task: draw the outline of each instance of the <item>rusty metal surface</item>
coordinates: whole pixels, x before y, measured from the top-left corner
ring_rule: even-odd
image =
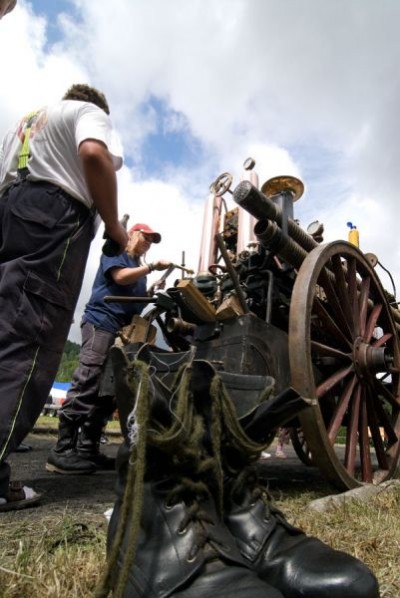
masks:
[[[205,342],[196,341],[196,357],[202,359],[208,359],[217,370],[221,369],[232,372],[257,375],[269,375],[275,377],[277,393],[290,386],[290,377],[287,334],[275,326],[266,323],[252,315],[244,315],[225,323],[221,334],[213,339],[209,339]]]

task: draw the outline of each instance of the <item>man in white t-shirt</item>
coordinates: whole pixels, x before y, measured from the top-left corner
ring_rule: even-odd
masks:
[[[0,512],[26,507],[37,502],[40,496],[20,482],[10,482],[10,467],[5,460],[31,430],[44,405],[57,371],[80,291],[90,245],[95,229],[95,214],[99,214],[104,222],[106,232],[123,252],[128,240],[127,233],[118,220],[116,171],[122,164],[122,158],[114,153],[111,146],[112,129],[107,101],[101,92],[87,85],[79,84],[71,87],[62,100],[55,105],[29,113],[6,135],[0,148]]]

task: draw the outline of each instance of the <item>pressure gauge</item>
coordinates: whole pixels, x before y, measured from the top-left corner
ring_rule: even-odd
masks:
[[[254,167],[256,163],[254,159],[250,157],[244,161],[243,166],[245,170],[252,170]]]
[[[324,225],[317,220],[315,221],[314,221],[308,225],[307,230],[308,234],[312,236],[321,236],[324,231]]]

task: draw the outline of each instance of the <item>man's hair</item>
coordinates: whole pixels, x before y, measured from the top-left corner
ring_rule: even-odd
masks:
[[[65,100],[75,100],[89,102],[94,104],[106,112],[106,114],[110,114],[109,107],[105,95],[97,89],[90,86],[86,84],[74,84],[69,88],[65,94],[62,99]]]

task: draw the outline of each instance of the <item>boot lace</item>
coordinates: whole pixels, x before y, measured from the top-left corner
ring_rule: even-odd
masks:
[[[114,598],[119,598],[123,596],[130,569],[135,559],[142,510],[147,446],[151,446],[160,450],[170,463],[167,469],[169,481],[175,480],[167,499],[167,503],[172,504],[183,499],[188,508],[179,528],[181,534],[190,525],[196,525],[195,542],[188,556],[193,561],[198,552],[208,544],[211,548],[221,542],[211,532],[210,527],[214,522],[212,518],[200,505],[211,496],[210,485],[213,485],[217,512],[222,513],[223,494],[222,496],[223,480],[220,450],[221,438],[220,411],[219,402],[212,402],[211,411],[211,422],[206,423],[202,414],[197,411],[189,385],[191,377],[191,363],[183,365],[178,372],[170,394],[174,399],[174,405],[172,423],[168,428],[157,426],[157,422],[151,421],[150,408],[154,386],[151,382],[149,366],[145,363],[137,360],[129,365],[129,380],[132,392],[135,397],[134,417],[135,425],[127,478],[118,526],[108,560],[107,569],[95,593],[96,598],[106,598],[112,589],[112,578],[115,570],[123,539],[127,536],[126,549],[113,594]],[[204,441],[206,426],[211,426],[211,437],[206,450]]]

